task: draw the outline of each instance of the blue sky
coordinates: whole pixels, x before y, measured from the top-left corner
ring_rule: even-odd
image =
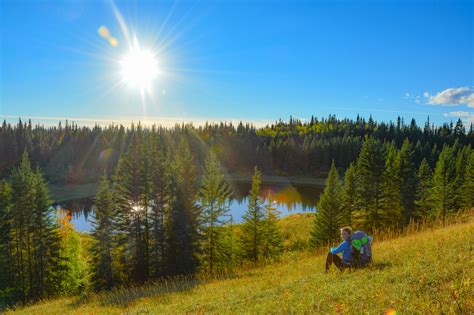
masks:
[[[323,116],[334,113],[339,117],[372,116],[378,120],[395,120],[398,115],[423,123],[428,115],[436,124],[460,118],[467,122],[474,121],[474,1],[186,1],[52,1],[2,0],[0,4],[0,115],[10,119],[33,117],[43,122],[67,117],[77,121],[116,121],[168,119],[203,120],[246,120],[261,123],[291,116],[307,119],[312,115]],[[121,83],[119,59],[130,49],[113,10],[114,5],[123,17],[130,32],[136,36],[141,46],[156,52],[161,74],[153,83],[151,92],[142,97],[139,91]],[[106,26],[120,45],[113,47],[97,33],[100,26]]]

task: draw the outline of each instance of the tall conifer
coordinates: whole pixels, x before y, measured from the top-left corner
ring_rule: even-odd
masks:
[[[322,194],[317,205],[317,211],[315,215],[314,225],[311,234],[310,242],[312,246],[317,247],[323,246],[334,242],[339,239],[339,229],[341,228],[344,216],[342,210],[342,202],[341,198],[342,194],[342,187],[337,170],[333,161],[326,180],[324,192]]]

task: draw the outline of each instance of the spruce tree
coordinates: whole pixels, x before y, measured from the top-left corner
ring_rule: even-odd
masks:
[[[380,212],[382,207],[383,187],[383,178],[385,163],[385,149],[381,143],[373,138],[369,137],[363,143],[356,165],[358,177],[357,193],[358,197],[358,202],[360,209],[357,213],[357,218],[356,223],[361,225],[362,228],[369,232],[382,226],[382,216]]]
[[[255,265],[262,256],[262,248],[264,232],[264,220],[265,216],[264,209],[260,197],[261,173],[255,166],[252,178],[252,183],[248,198],[248,207],[243,216],[242,230],[241,239],[240,238],[242,253],[244,258],[253,261]]]
[[[355,167],[352,162],[347,169],[344,175],[344,184],[342,192],[342,212],[343,214],[341,223],[346,226],[351,226],[353,213],[358,209],[357,200],[357,175]]]
[[[264,228],[263,255],[267,259],[278,259],[281,255],[283,251],[283,236],[277,224],[278,220],[279,211],[275,207],[272,201],[272,197],[270,194],[267,199],[267,204],[265,205],[266,215],[263,222]]]
[[[194,158],[190,151],[188,141],[183,137],[180,141],[175,157],[176,161],[176,197],[171,208],[170,219],[170,256],[171,260],[169,265],[172,274],[193,274],[198,266],[198,245],[200,239],[199,228],[199,218],[200,214],[199,209],[196,204],[196,175]]]
[[[12,189],[9,183],[4,179],[0,181],[0,270],[4,271],[0,273],[0,292],[5,292],[10,288],[14,286],[14,274],[15,262],[12,255],[12,237],[11,235],[12,231],[11,227],[12,223]],[[13,300],[4,300],[4,305],[10,304]],[[6,299],[5,293],[3,298]]]
[[[109,289],[116,284],[114,277],[113,264],[114,232],[114,210],[113,197],[108,178],[104,175],[98,188],[95,199],[95,210],[94,219],[92,225],[92,234],[94,242],[91,248],[91,253],[92,259],[91,263],[92,277],[91,277],[93,285],[96,290]]]
[[[86,276],[87,263],[84,258],[81,237],[77,231],[75,231],[73,224],[70,222],[71,218],[71,213],[66,210],[60,210],[58,219],[60,242],[60,261],[59,268],[61,275],[59,285],[61,295],[77,295],[88,286],[88,280]]]
[[[438,160],[434,171],[432,195],[431,199],[433,200],[434,210],[435,215],[444,219],[448,214],[454,212],[456,209],[456,172],[454,150],[452,146],[444,145]]]
[[[420,219],[424,219],[430,217],[433,213],[434,203],[432,199],[433,179],[433,173],[426,159],[423,159],[419,167],[417,174],[417,183],[415,207],[415,218]]]
[[[167,214],[169,213],[169,206],[173,197],[170,192],[171,179],[173,174],[170,168],[170,163],[166,156],[164,149],[160,146],[157,132],[153,129],[152,133],[151,154],[151,171],[152,189],[151,193],[152,199],[151,209],[150,244],[150,274],[152,278],[157,278],[165,275],[166,269],[166,261],[165,256],[166,248],[165,241]]]
[[[465,209],[466,206],[465,201],[466,176],[468,176],[469,170],[468,171],[470,155],[472,150],[469,146],[465,146],[458,149],[456,153],[455,170],[456,174],[455,181],[455,188],[456,192],[455,203],[455,209]]]
[[[399,154],[393,144],[388,146],[388,147],[383,179],[383,185],[382,210],[381,214],[383,227],[388,227],[392,228],[399,227],[404,221],[402,213],[401,196],[401,179],[397,161]],[[382,229],[382,226],[378,227]]]
[[[319,199],[317,206],[317,211],[315,215],[314,225],[311,233],[310,244],[314,247],[320,247],[334,242],[339,239],[339,230],[341,227],[343,219],[342,208],[342,188],[337,169],[333,160],[325,184],[325,188]]]
[[[11,259],[9,262],[11,273],[9,277],[12,282],[8,285],[13,293],[13,298],[23,303],[58,294],[57,285],[62,282],[60,268],[60,237],[57,230],[57,226],[53,220],[51,203],[48,190],[43,176],[40,170],[32,171],[28,155],[25,151],[19,166],[13,170],[10,180],[11,186],[10,192],[6,193],[8,187],[4,186],[3,194],[11,197],[6,215],[8,219],[7,225],[3,225],[3,229],[8,229],[8,250]]]
[[[467,157],[465,168],[464,180],[459,190],[460,200],[460,207],[464,210],[468,210],[474,207],[474,150],[470,149],[468,152]]]
[[[403,213],[404,223],[408,224],[409,220],[415,216],[413,215],[414,209],[414,205],[416,190],[416,173],[413,162],[413,152],[411,148],[411,145],[408,139],[405,139],[398,153],[396,160],[397,173],[398,177],[400,192],[400,203],[403,209]]]
[[[33,290],[37,291],[37,297],[52,296],[57,295],[57,284],[63,282],[63,276],[61,268],[65,260],[61,256],[61,235],[59,235],[58,224],[54,219],[51,204],[52,202],[49,196],[49,191],[43,174],[38,167],[33,174],[33,182],[35,194],[33,215],[32,238],[34,251],[35,265],[35,275],[33,278]]]
[[[113,213],[115,214],[114,225],[115,234],[114,237],[114,246],[112,254],[116,261],[113,268],[116,274],[118,284],[128,283],[131,278],[134,266],[133,255],[136,251],[136,242],[129,236],[133,234],[132,225],[137,223],[133,221],[131,206],[131,195],[129,181],[128,164],[126,153],[119,159],[116,170],[112,178],[112,195]]]
[[[222,247],[222,225],[228,221],[228,216],[232,192],[230,187],[224,180],[224,176],[219,162],[215,154],[211,151],[205,162],[199,195],[199,201],[201,208],[201,221],[203,228],[203,252],[202,259],[203,265],[207,267],[208,274],[213,274],[215,266],[221,261],[220,256],[224,256],[219,251]]]

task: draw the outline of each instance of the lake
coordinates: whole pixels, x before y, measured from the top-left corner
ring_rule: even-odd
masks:
[[[261,190],[261,197],[266,199],[269,195],[273,201],[274,207],[280,212],[280,216],[283,216],[294,213],[311,212],[315,211],[317,202],[324,187],[319,185],[311,185],[293,184],[289,182],[284,182],[280,183],[262,183]],[[66,209],[72,213],[72,223],[78,231],[87,232],[91,230],[91,220],[93,219],[94,207],[92,198],[85,198],[83,199],[73,200],[55,205],[58,208]],[[251,186],[251,182],[235,182],[231,183],[234,193],[234,198],[231,203],[230,208],[230,212],[232,215],[235,223],[240,223],[248,205],[248,193]]]

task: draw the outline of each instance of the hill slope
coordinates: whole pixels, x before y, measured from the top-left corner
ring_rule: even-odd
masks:
[[[240,273],[232,278],[201,283],[185,282],[174,284],[151,285],[147,287],[114,292],[97,296],[78,304],[76,298],[48,301],[17,311],[21,314],[124,314],[147,314],[197,312],[231,313],[306,312],[331,313],[368,313],[379,314],[395,310],[405,314],[434,313],[474,313],[473,289],[474,259],[474,223],[471,219],[468,223],[454,225],[401,238],[374,244],[375,263],[372,269],[341,273],[334,269],[327,274],[323,272],[325,256],[302,254],[286,258],[282,262]]]

